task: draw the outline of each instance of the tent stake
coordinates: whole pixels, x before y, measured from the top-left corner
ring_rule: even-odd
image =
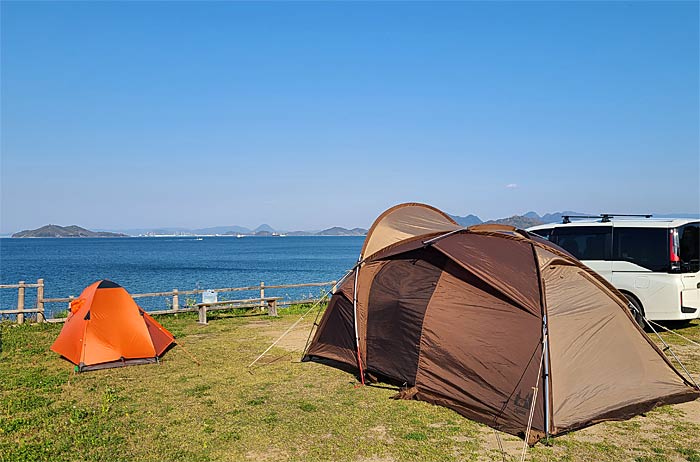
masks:
[[[503,462],[507,462],[506,459],[506,453],[503,447],[502,442],[498,433],[493,427],[492,430],[496,438],[499,448],[501,452],[502,460]]]

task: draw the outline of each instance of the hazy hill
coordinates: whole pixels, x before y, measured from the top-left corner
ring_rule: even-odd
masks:
[[[529,227],[539,225],[544,223],[541,220],[524,216],[515,215],[510,217],[494,220],[487,221],[485,224],[501,224],[513,226],[517,228],[524,229]]]
[[[203,228],[195,229],[191,230],[192,234],[206,235],[225,234],[251,234],[251,229],[242,226],[232,225],[229,226],[219,226]]]
[[[471,214],[464,216],[449,215],[460,225],[466,227],[484,223],[491,224],[505,224],[521,228],[525,228],[543,223],[542,219],[534,212],[529,212],[523,216],[517,215],[505,218],[483,222],[478,216]]]
[[[274,233],[276,230],[271,227],[270,225],[266,224],[262,224],[253,230],[254,233],[265,232]]]
[[[464,216],[449,215],[454,220],[460,225],[466,227],[471,226],[482,223],[482,220],[478,216],[471,214]]]
[[[12,235],[13,238],[40,238],[42,237],[57,238],[102,237],[128,237],[127,235],[119,233],[105,232],[99,232],[91,231],[81,227],[74,225],[64,227],[57,225],[49,224],[33,230],[24,230]]]
[[[568,211],[557,212],[551,213],[547,213],[540,217],[535,211],[530,211],[522,216],[531,219],[541,221],[537,224],[554,223],[561,222],[564,215],[576,215],[580,216],[585,215],[590,215],[592,214],[582,212]]]
[[[366,229],[360,228],[347,229],[342,227],[332,227],[316,233],[316,235],[323,236],[361,236],[366,235],[368,231]]]

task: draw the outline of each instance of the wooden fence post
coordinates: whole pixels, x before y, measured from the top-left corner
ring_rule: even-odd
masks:
[[[265,298],[265,293],[264,286],[265,288],[264,282],[261,282],[260,285],[260,298],[263,299]],[[260,304],[261,308],[264,307],[265,307],[266,303],[265,302],[261,300]]]
[[[277,300],[273,298],[267,302],[268,306],[268,315],[271,316],[276,317],[278,316],[277,311]]]
[[[44,299],[44,279],[37,279],[37,285],[36,306],[38,310],[37,315],[37,322],[41,323],[45,322]]]
[[[179,309],[179,292],[177,288],[175,288],[174,290],[173,288],[172,305],[172,310],[177,312]]]
[[[24,311],[25,295],[25,286],[24,288],[25,281],[19,281],[17,304],[17,311]],[[20,312],[21,313],[17,313],[17,324],[24,324],[24,314]]]
[[[207,306],[204,304],[199,304],[198,309],[198,324],[203,325],[207,325]]]
[[[70,315],[71,311],[71,304],[74,299],[75,299],[75,296],[72,296],[72,295],[67,298],[69,298],[68,305],[67,315]]]

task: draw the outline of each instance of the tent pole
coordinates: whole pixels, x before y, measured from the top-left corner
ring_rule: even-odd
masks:
[[[365,384],[364,375],[362,364],[360,349],[358,326],[357,317],[357,295],[358,279],[362,258],[360,257],[356,266],[355,273],[353,292],[353,309],[354,327],[356,344],[358,365],[360,376],[362,386]]]
[[[550,435],[550,401],[549,397],[550,393],[549,386],[549,357],[548,334],[547,314],[543,314],[543,348],[544,374],[543,378],[544,384],[544,392],[545,424],[545,435],[548,439]]]
[[[431,245],[436,242],[450,236],[463,231],[467,231],[469,227],[462,227],[435,237],[422,242],[424,246],[426,246]]]

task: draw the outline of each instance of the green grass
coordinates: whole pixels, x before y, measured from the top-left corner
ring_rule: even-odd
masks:
[[[208,326],[197,326],[194,313],[159,317],[159,321],[177,335],[189,352],[201,362],[200,367],[178,346],[167,353],[159,365],[145,365],[75,374],[71,365],[48,350],[61,325],[0,325],[0,461],[215,461],[222,460],[361,461],[501,461],[493,431],[447,409],[420,402],[391,400],[394,390],[370,386],[358,388],[352,375],[314,363],[298,363],[299,354],[275,347],[252,372],[245,367],[299,316],[287,313],[278,319],[213,312]],[[528,461],[700,461],[700,425],[697,404],[692,417],[676,407],[664,407],[626,422],[606,423],[551,440],[550,445],[539,444],[529,451]],[[512,461],[519,456],[520,440],[500,434]],[[700,370],[699,352],[682,348],[687,364],[695,374]],[[681,333],[700,341],[700,323],[681,329]],[[296,339],[303,347],[310,320],[303,322]],[[681,340],[664,335],[673,344],[683,344]]]

